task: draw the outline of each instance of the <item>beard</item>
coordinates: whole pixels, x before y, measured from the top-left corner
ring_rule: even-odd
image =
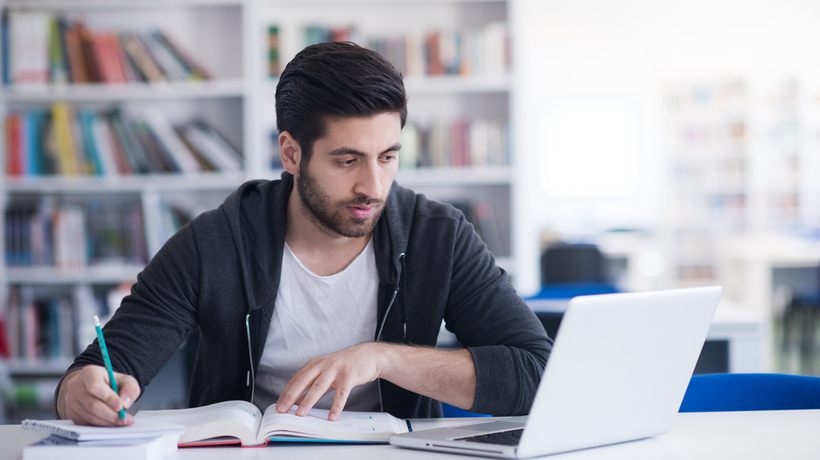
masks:
[[[326,230],[348,238],[361,238],[371,234],[384,208],[384,201],[359,194],[354,199],[336,202],[332,202],[329,196],[324,191],[315,179],[304,169],[296,178],[298,192],[313,221]],[[371,206],[375,209],[369,217],[362,219],[350,215],[345,209],[350,206]]]

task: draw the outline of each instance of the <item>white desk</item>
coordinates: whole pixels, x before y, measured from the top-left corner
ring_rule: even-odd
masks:
[[[734,459],[753,460],[762,459],[816,460],[820,454],[820,410],[803,411],[734,412],[714,413],[687,413],[678,415],[671,431],[661,436],[645,440],[563,454],[543,457],[551,460],[640,459],[668,459],[719,460]],[[400,449],[387,445],[362,446],[314,445],[280,446],[264,448],[198,448],[180,449],[167,460],[222,460],[226,458],[255,459],[312,459],[321,458],[369,460],[398,459],[442,459],[457,460],[465,456]],[[1,425],[0,430],[0,460],[12,460],[18,458],[24,445],[40,439],[41,435],[25,431],[15,425]]]
[[[773,307],[774,290],[773,281],[773,270],[780,268],[808,268],[820,265],[820,241],[804,239],[775,234],[752,234],[738,237],[728,238],[719,244],[718,264],[721,284],[725,287],[724,298],[732,299],[744,308],[763,317],[766,330],[770,330],[774,314]],[[772,368],[771,343],[771,334],[766,332],[767,341],[764,349],[763,366],[767,370]]]

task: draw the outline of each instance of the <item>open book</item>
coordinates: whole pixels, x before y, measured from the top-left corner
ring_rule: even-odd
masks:
[[[387,413],[343,411],[335,421],[328,421],[328,410],[313,409],[303,416],[295,416],[295,407],[289,413],[279,414],[271,404],[263,413],[251,402],[234,400],[195,408],[174,410],[144,410],[137,413],[136,421],[158,420],[185,426],[185,430],[178,441],[180,446],[198,446],[232,444],[240,444],[244,446],[264,446],[270,441],[289,441],[387,443],[392,434],[410,432],[411,427],[408,421],[399,419]]]

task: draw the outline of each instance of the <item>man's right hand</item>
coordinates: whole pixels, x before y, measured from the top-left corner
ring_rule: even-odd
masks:
[[[140,388],[135,378],[126,374],[114,373],[120,391],[118,396],[111,388],[107,371],[103,366],[88,365],[80,369],[71,372],[64,378],[59,388],[57,404],[57,416],[62,419],[69,419],[80,425],[111,426],[133,425],[133,416],[127,413],[124,421],[119,418],[119,412],[120,408],[128,409],[140,394]]]

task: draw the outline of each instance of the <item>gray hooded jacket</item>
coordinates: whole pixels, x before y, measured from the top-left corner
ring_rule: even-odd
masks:
[[[243,184],[218,208],[201,214],[174,235],[138,276],[138,280],[104,330],[114,370],[134,376],[143,389],[194,329],[199,329],[200,336],[188,399],[191,407],[233,399],[252,400],[253,376],[261,357],[277,296],[285,237],[287,201],[293,187],[293,177],[285,172],[278,181],[257,180]],[[502,416],[528,413],[552,345],[539,321],[513,289],[506,273],[495,265],[494,259],[461,212],[394,184],[373,235],[379,280],[376,341],[428,346],[435,346],[442,321],[471,352],[477,375],[473,410]],[[440,403],[380,380],[381,408],[399,417],[432,417],[441,415]],[[76,358],[70,369],[103,362],[95,342]]]

